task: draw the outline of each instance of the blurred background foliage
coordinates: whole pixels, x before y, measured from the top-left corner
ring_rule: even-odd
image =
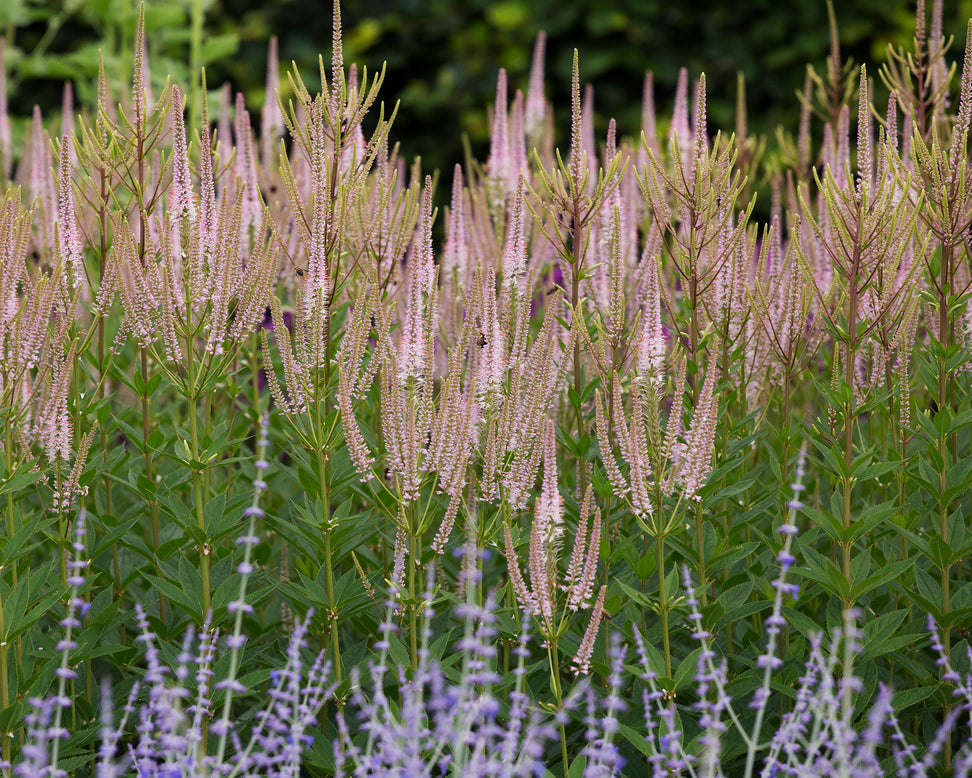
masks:
[[[533,43],[539,29],[548,31],[547,88],[556,110],[559,144],[568,123],[570,61],[574,47],[580,50],[582,79],[594,85],[598,132],[602,137],[609,118],[616,117],[621,134],[638,134],[643,73],[653,70],[660,125],[667,125],[679,67],[687,67],[693,79],[706,72],[710,129],[733,129],[738,72],[745,73],[750,132],[772,137],[778,125],[795,132],[799,107],[795,92],[802,87],[807,62],[822,70],[829,46],[825,0],[784,3],[777,0],[682,0],[613,0],[346,0],[343,4],[346,59],[375,70],[388,63],[382,97],[389,106],[402,100],[393,135],[407,157],[422,156],[425,170],[447,170],[463,157],[463,136],[467,137],[475,156],[484,160],[488,144],[488,107],[494,98],[497,69],[506,67],[512,89],[525,88]],[[211,89],[227,81],[244,94],[256,124],[262,104],[267,45],[271,34],[279,38],[282,62],[296,62],[309,86],[316,81],[318,53],[329,59],[331,4],[298,0],[148,0],[146,10],[150,63],[158,87],[169,73],[181,84],[188,84],[192,15],[202,15],[204,30],[202,55]],[[73,80],[79,105],[93,104],[100,48],[117,98],[131,71],[131,50],[138,7],[136,0],[1,0],[0,24],[6,43],[6,65],[16,140],[36,103],[52,125],[60,110],[63,81]],[[884,61],[887,44],[909,44],[915,27],[913,0],[835,0],[844,59],[872,63]],[[945,31],[956,38],[950,56],[961,57],[972,0],[945,0]],[[280,81],[285,99],[288,86],[285,75]],[[882,100],[879,82],[876,105]]]

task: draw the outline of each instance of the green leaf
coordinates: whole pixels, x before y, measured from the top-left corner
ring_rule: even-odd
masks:
[[[582,754],[574,759],[570,766],[569,773],[568,772],[569,778],[583,778],[587,766],[586,755]]]
[[[805,506],[803,510],[804,515],[808,516],[815,526],[820,527],[831,540],[836,541],[840,539],[844,532],[842,521],[825,510],[818,510],[810,506]]]
[[[201,603],[197,601],[194,590],[191,594],[167,580],[158,576],[146,575],[147,580],[169,601],[178,605],[182,608],[198,623],[202,623]]]
[[[674,686],[675,690],[682,689],[694,685],[694,680],[698,664],[698,658],[702,650],[701,646],[693,651],[680,662],[674,673]]]
[[[720,546],[707,565],[709,572],[713,574],[731,566],[742,560],[747,558],[759,548],[762,544],[755,542],[735,544],[728,547]]]
[[[8,566],[41,543],[39,538],[33,542],[28,544],[36,535],[45,534],[56,518],[49,517],[47,518],[33,518],[15,531],[5,542],[0,541],[0,568]]]
[[[885,653],[888,649],[884,646],[908,615],[907,609],[900,609],[889,613],[883,614],[864,623],[864,648],[866,653],[873,657]]]
[[[857,600],[893,580],[900,578],[906,571],[912,567],[913,560],[908,559],[883,565],[876,573],[853,585],[851,589],[851,599]]]
[[[768,600],[760,600],[756,601],[743,603],[732,608],[727,609],[724,615],[717,621],[713,627],[713,632],[719,632],[727,626],[748,618],[750,616],[772,608],[773,603]]]
[[[5,478],[0,484],[0,496],[10,493],[15,493],[32,485],[43,478],[45,474],[40,470],[33,472],[17,472],[9,478]],[[26,470],[28,465],[24,464],[21,469]]]
[[[632,745],[643,755],[647,757],[651,757],[655,755],[655,750],[650,746],[643,733],[634,729],[626,724],[619,724],[619,731],[624,739]]]
[[[896,509],[895,499],[887,502],[869,506],[859,517],[852,521],[848,530],[841,530],[841,537],[849,542],[854,542],[872,530],[895,513]]]
[[[943,570],[950,566],[953,560],[953,554],[952,550],[947,542],[937,534],[930,536],[928,542],[928,546],[929,552],[928,557],[934,565]]]
[[[918,688],[904,689],[895,693],[892,698],[892,705],[895,712],[900,715],[908,708],[921,702],[927,699],[935,693],[940,684],[935,684],[923,686]]]

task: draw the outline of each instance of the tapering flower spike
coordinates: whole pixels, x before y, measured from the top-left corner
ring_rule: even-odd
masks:
[[[583,125],[579,69],[579,55],[576,48],[573,55],[571,82],[571,142],[568,156],[569,190],[576,193],[583,191],[586,178],[586,168],[588,163],[584,158]]]
[[[55,183],[50,173],[52,167],[50,146],[44,129],[40,107],[35,105],[32,117],[30,165],[27,190],[30,196],[38,203],[40,216],[38,226],[38,252],[43,256],[49,256],[54,249],[57,196],[55,190]]]
[[[61,135],[71,137],[74,131],[75,122],[73,88],[71,82],[67,81],[64,85],[62,95]],[[68,150],[71,166],[77,166],[77,156],[73,144],[69,144]]]
[[[501,68],[498,74],[493,116],[493,121],[487,170],[491,188],[491,204],[495,209],[502,206],[506,186],[509,179],[511,166],[508,126],[507,87],[507,75],[505,69]]]
[[[683,171],[688,172],[689,163],[692,158],[692,142],[691,129],[689,123],[689,99],[688,95],[689,83],[689,76],[687,68],[681,67],[678,74],[672,118],[669,131],[669,142],[677,141]]]
[[[658,143],[656,121],[656,112],[654,96],[654,79],[652,71],[647,71],[644,76],[643,85],[641,116],[641,130],[648,148],[658,151]],[[641,158],[643,147],[639,143],[639,169],[645,163]]]
[[[263,169],[268,172],[277,170],[276,157],[278,151],[278,142],[284,131],[284,124],[283,117],[278,100],[278,94],[280,77],[279,72],[278,38],[274,34],[270,39],[268,45],[266,82],[264,95],[265,97],[261,115],[260,160]]]
[[[12,169],[12,136],[8,110],[6,67],[5,53],[6,39],[0,37],[0,176],[3,182],[9,181]]]
[[[464,185],[462,167],[457,163],[454,169],[449,216],[446,226],[445,242],[441,266],[444,283],[456,279],[460,287],[466,287],[472,280],[466,276],[469,256],[469,245],[463,193]]]
[[[525,130],[524,99],[522,91],[517,90],[512,105],[509,126],[509,163],[506,190],[508,195],[515,191],[516,183],[519,178],[529,176],[529,169],[527,155]]]
[[[871,109],[869,99],[869,86],[866,71],[866,67],[862,65],[860,73],[858,115],[857,155],[858,169],[858,187],[862,190],[862,194],[873,187],[874,167],[874,149],[871,119]]]
[[[344,85],[343,44],[341,11],[340,6],[340,0],[334,0],[332,15],[332,39],[330,108],[332,117],[339,117],[342,109],[342,92]]]
[[[59,157],[58,193],[58,210],[56,230],[59,253],[58,259],[64,269],[66,276],[70,278],[72,287],[76,290],[86,279],[86,272],[84,264],[83,248],[76,218],[72,176],[71,154],[69,150],[73,147],[71,136],[66,134],[62,136]]]
[[[642,258],[642,263],[647,263],[647,269],[644,275],[644,296],[642,306],[642,330],[636,349],[638,379],[648,385],[662,386],[665,380],[665,366],[667,347],[661,320],[661,304],[657,258],[649,255]]]
[[[524,292],[522,286],[527,267],[527,255],[525,213],[526,207],[524,202],[525,194],[525,184],[522,175],[518,178],[513,204],[512,215],[508,224],[505,243],[503,250],[502,267],[504,287],[508,288],[513,299],[518,299]]]
[[[590,664],[595,642],[605,611],[604,607],[606,598],[607,586],[602,585],[599,590],[598,596],[591,613],[589,623],[577,652],[572,662],[576,675],[585,675],[590,673],[591,668]]]
[[[702,73],[697,84],[696,92],[693,134],[692,171],[693,179],[704,173],[708,146],[706,108],[706,85],[705,74]]]
[[[528,85],[524,117],[526,136],[531,147],[537,146],[542,138],[545,130],[547,105],[544,93],[544,62],[546,43],[546,33],[542,29],[538,34],[534,46]]]
[[[148,75],[146,68],[147,61],[145,47],[145,3],[141,2],[138,19],[136,25],[136,32],[133,55],[133,85],[132,96],[136,130],[143,134],[147,115],[147,103],[151,101],[148,95],[149,86],[147,81]]]
[[[566,631],[571,613],[590,607],[597,566],[601,533],[600,513],[596,510],[589,536],[587,529],[592,507],[590,487],[583,501],[573,548],[566,575],[563,579],[559,567],[562,538],[565,531],[563,504],[557,485],[558,481],[554,422],[548,420],[543,436],[543,476],[541,492],[536,501],[528,555],[529,587],[523,578],[518,565],[509,525],[504,525],[504,538],[510,579],[520,605],[536,618],[541,632],[549,643],[553,643]],[[592,643],[602,614],[604,592],[602,588],[588,630],[588,641]],[[589,651],[582,647],[574,664],[583,672],[589,658]],[[564,592],[567,598],[561,603],[557,592]]]
[[[190,172],[182,98],[178,86],[172,88],[171,121],[173,141],[172,164],[172,186],[170,193],[167,212],[171,221],[178,224],[185,217],[192,225],[196,220],[196,207]],[[208,149],[203,152],[203,158],[208,157]]]
[[[714,390],[719,378],[718,373],[710,369],[693,413],[692,422],[683,448],[680,455],[676,481],[681,483],[685,499],[699,500],[698,491],[703,485],[712,465],[713,449],[718,418],[718,396]]]
[[[249,114],[246,109],[242,93],[237,93],[235,105],[235,119],[234,132],[236,144],[235,167],[236,176],[243,182],[243,203],[241,228],[245,237],[249,238],[251,231],[258,231],[261,227],[264,215],[257,174],[257,163]]]

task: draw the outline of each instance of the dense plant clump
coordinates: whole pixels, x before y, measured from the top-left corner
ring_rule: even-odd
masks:
[[[437,178],[406,162],[390,139],[395,112],[377,101],[383,75],[344,66],[337,3],[330,69],[322,61],[318,94],[291,71],[292,102],[274,101],[280,70],[272,55],[258,134],[240,94],[211,111],[203,73],[198,106],[173,83],[153,95],[142,22],[138,25],[131,92],[117,101],[102,77],[96,106],[77,117],[68,104],[53,141],[38,110],[16,167],[3,102],[0,109],[0,414],[3,418],[0,511],[0,762],[3,775],[822,775],[972,773],[970,650],[972,514],[972,185],[967,137],[972,116],[972,53],[967,53],[956,92],[939,1],[929,17],[920,1],[912,49],[891,51],[879,74],[891,97],[878,111],[867,72],[842,61],[835,31],[826,69],[808,72],[798,136],[781,133],[774,151],[748,133],[742,104],[735,136],[708,132],[705,78],[681,73],[671,123],[656,121],[651,74],[645,81],[640,141],[624,140],[614,122],[600,145],[574,55],[569,147],[556,151],[540,38],[525,95],[499,73],[489,159],[454,168],[448,209],[433,208]],[[770,224],[751,220],[756,193],[771,199]]]

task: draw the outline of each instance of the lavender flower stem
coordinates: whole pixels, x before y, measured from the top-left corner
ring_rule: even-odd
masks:
[[[247,534],[247,541],[244,545],[244,557],[240,579],[240,586],[234,618],[233,638],[231,642],[230,667],[226,677],[228,681],[236,680],[241,650],[240,643],[242,632],[242,624],[249,572],[251,568],[252,540],[256,535],[256,519],[260,515],[259,504],[262,488],[255,485],[253,499],[251,504]],[[220,732],[217,754],[217,764],[223,764],[228,734],[230,730],[230,716],[234,691],[233,684],[227,683],[221,719]],[[266,463],[267,439],[261,435],[257,448],[258,462]],[[257,483],[264,479],[262,471],[257,469]],[[266,431],[266,420],[261,428]]]

